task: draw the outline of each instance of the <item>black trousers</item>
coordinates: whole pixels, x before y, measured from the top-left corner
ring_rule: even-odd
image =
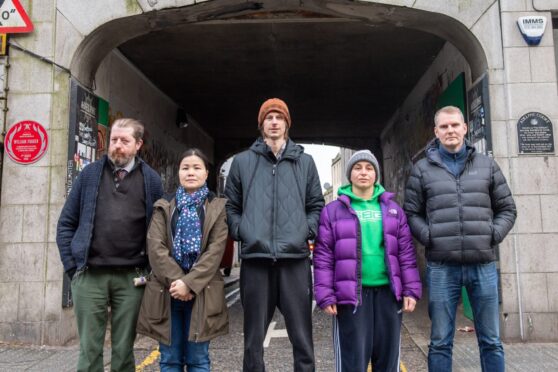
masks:
[[[368,364],[372,363],[374,372],[392,372],[399,371],[400,363],[400,334],[402,317],[401,310],[401,302],[398,302],[388,286],[380,287],[363,287],[362,298],[362,304],[356,308],[350,305],[337,305],[338,314],[333,321],[334,344],[337,372],[366,372]]]
[[[315,371],[312,335],[312,281],[310,263],[308,258],[302,259],[286,259],[274,261],[267,259],[246,259],[242,261],[240,279],[240,286],[241,300],[244,312],[244,349],[243,372],[265,372],[265,367],[263,357],[263,344],[268,327],[272,319],[276,306],[280,310],[285,319],[288,336],[293,347],[294,367],[295,372]]]

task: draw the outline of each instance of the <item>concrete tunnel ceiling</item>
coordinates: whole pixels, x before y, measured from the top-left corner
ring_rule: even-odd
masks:
[[[385,25],[379,26],[356,20],[337,18],[315,18],[306,20],[269,20],[265,21],[243,20],[188,24],[151,32],[130,40],[119,46],[119,50],[139,68],[151,81],[180,105],[219,143],[226,144],[228,150],[216,148],[216,152],[238,150],[248,145],[257,135],[257,114],[260,104],[265,98],[275,96],[284,98],[288,104],[293,118],[292,137],[299,141],[360,147],[369,143],[373,149],[377,149],[380,134],[384,126],[434,60],[445,42],[441,37],[414,29]]]

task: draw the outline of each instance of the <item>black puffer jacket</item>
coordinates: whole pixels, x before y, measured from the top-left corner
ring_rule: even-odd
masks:
[[[235,156],[227,178],[225,194],[228,199],[226,207],[230,235],[236,240],[241,241],[241,258],[269,258],[274,259],[307,257],[309,253],[307,239],[313,238],[316,234],[319,216],[324,203],[319,178],[315,164],[311,156],[303,152],[303,148],[289,139],[279,162],[263,139],[259,138],[249,149]]]
[[[406,187],[404,207],[412,233],[426,248],[427,260],[464,264],[488,263],[496,259],[495,247],[501,242],[512,228],[516,218],[516,207],[505,178],[494,160],[484,155],[476,153],[474,148],[467,145],[468,156],[464,169],[457,178],[448,170],[441,159],[438,148],[439,141],[435,139],[426,150],[426,158],[419,161],[414,167]]]

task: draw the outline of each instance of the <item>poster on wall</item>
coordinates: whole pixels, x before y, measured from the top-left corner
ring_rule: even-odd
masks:
[[[67,173],[66,192],[69,193],[73,183],[84,167],[96,160],[98,136],[99,102],[99,98],[72,79],[71,84],[70,109],[68,152]]]
[[[96,160],[100,159],[103,155],[107,153],[108,149],[109,123],[109,106],[108,102],[101,98],[98,98],[98,119],[97,126],[98,130],[97,135],[97,145]]]
[[[492,149],[490,125],[490,113],[488,87],[488,75],[485,73],[474,83],[467,93],[468,127],[467,139],[472,143],[478,152],[487,155],[492,156]]]

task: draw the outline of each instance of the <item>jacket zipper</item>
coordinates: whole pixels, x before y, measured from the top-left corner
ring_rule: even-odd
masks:
[[[273,184],[273,188],[272,219],[273,217],[272,226],[272,237],[271,235],[272,253],[273,261],[276,262],[277,260],[277,248],[275,239],[276,235],[276,228],[277,215],[276,217],[277,210],[276,205],[277,201],[277,197],[276,193],[277,189],[276,183],[277,184],[276,170],[278,162],[275,162],[272,168]]]
[[[389,265],[388,256],[387,246],[384,242],[384,263],[386,265],[386,269],[388,274],[388,279],[389,285],[394,296],[397,296],[392,280],[392,276],[391,269]],[[386,239],[385,238],[387,221],[386,220],[387,218],[391,218],[386,210],[384,214],[385,209],[389,209],[389,207],[386,203],[385,205],[380,202],[380,207],[382,214],[382,218],[384,241],[385,243]],[[403,282],[401,279],[401,286],[403,292]],[[401,297],[396,300],[401,301]],[[397,225],[399,225],[399,221],[397,221]]]

